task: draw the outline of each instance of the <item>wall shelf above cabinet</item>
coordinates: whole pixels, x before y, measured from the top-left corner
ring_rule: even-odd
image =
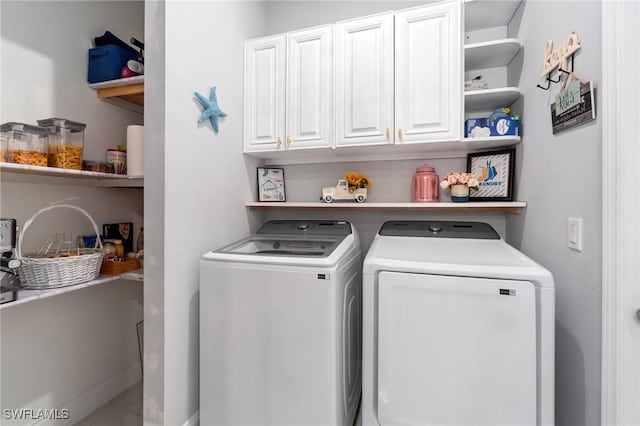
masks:
[[[521,96],[521,92],[519,88],[515,87],[505,87],[507,88],[502,88],[468,91],[464,92],[465,106],[465,112],[480,111],[486,111],[495,110],[496,108],[509,106]]]
[[[464,6],[465,8],[465,30],[469,31],[507,25],[511,20],[522,0],[465,0]]]
[[[0,163],[0,167],[1,177],[3,181],[8,181],[30,183],[69,184],[90,185],[104,187],[135,187],[140,188],[144,187],[144,176],[137,176],[119,175],[115,174],[56,168],[7,163]]]
[[[516,39],[501,39],[490,41],[465,45],[464,49],[465,55],[465,68],[467,71],[471,70],[500,67],[507,66],[511,61],[522,46],[521,42]]]
[[[403,203],[391,202],[339,203],[307,202],[292,202],[276,203],[252,202],[247,204],[248,208],[254,210],[342,210],[375,211],[392,211],[403,212],[412,211],[425,212],[429,211],[436,212],[451,212],[449,211],[462,212],[470,211],[477,212],[485,212],[489,211],[516,214],[520,214],[526,206],[526,202],[517,201],[513,202],[476,202],[456,203],[448,202],[426,203],[419,203],[405,202]]]
[[[143,112],[144,102],[144,75],[133,77],[90,84],[89,87],[97,91],[97,97],[104,100],[137,112]]]

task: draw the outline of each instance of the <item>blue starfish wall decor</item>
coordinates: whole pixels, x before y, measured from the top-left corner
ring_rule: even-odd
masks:
[[[200,94],[196,92],[194,94],[203,107],[204,109],[198,119],[198,123],[200,123],[207,119],[209,119],[215,132],[218,133],[219,131],[218,122],[218,118],[227,116],[228,115],[219,109],[216,92],[216,87],[212,87],[209,100]]]

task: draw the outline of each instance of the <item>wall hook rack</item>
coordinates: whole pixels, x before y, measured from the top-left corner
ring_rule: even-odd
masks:
[[[562,79],[561,75],[555,80],[551,79],[551,72],[548,73],[546,79],[547,84],[546,87],[541,86],[543,85],[537,84],[536,88],[537,87],[545,91],[550,89],[551,85],[551,83],[559,83]],[[558,70],[559,73],[563,73],[569,75],[573,73],[574,69],[574,55],[571,55],[571,71],[564,70],[563,68],[559,67]]]

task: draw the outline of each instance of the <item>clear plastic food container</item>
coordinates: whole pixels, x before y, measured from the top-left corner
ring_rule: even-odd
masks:
[[[6,161],[12,163],[47,167],[48,138],[49,130],[42,127],[22,123],[10,122],[3,124],[0,128],[3,136],[7,138],[7,150]]]
[[[0,135],[0,162],[6,162],[7,160],[8,140],[8,139],[5,135],[1,134]]]
[[[48,150],[48,165],[51,167],[80,170],[82,170],[84,136],[85,124],[59,118],[52,118],[38,121],[39,125],[47,128],[50,132]]]

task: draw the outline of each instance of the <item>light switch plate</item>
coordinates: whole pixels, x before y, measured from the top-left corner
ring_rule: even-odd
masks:
[[[573,250],[581,252],[583,248],[582,245],[582,218],[568,218],[568,247]]]

